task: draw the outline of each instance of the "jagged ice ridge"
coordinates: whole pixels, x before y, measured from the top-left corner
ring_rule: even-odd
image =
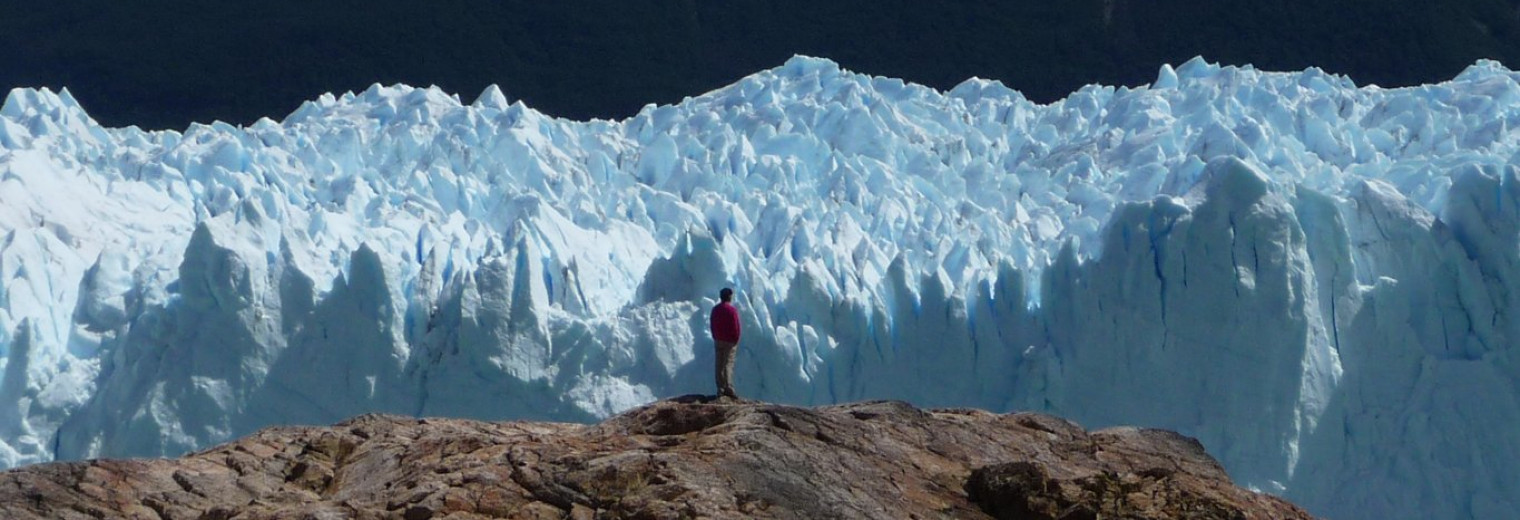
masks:
[[[1279,74],[1191,61],[1138,89],[1089,86],[1052,105],[1037,105],[999,83],[972,79],[948,92],[841,70],[830,61],[800,57],[719,90],[618,121],[576,122],[545,116],[489,88],[470,105],[436,88],[378,87],[306,103],[279,123],[193,125],[183,133],[101,128],[65,91],[14,89],[0,113],[0,461],[6,466],[80,457],[177,455],[278,423],[330,423],[361,412],[590,421],[666,395],[710,391],[712,358],[704,319],[718,287],[735,286],[746,330],[736,375],[741,395],[799,405],[891,397],[923,405],[1039,410],[1064,415],[1091,427],[1134,423],[1196,435],[1241,484],[1281,494],[1320,514],[1338,518],[1503,517],[1520,508],[1520,359],[1520,186],[1517,182],[1520,74],[1482,61],[1448,83],[1401,89],[1366,88],[1318,70]]]

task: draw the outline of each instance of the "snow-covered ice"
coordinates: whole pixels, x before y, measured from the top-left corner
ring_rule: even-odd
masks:
[[[1137,89],[1089,86],[1052,105],[1036,105],[999,83],[973,79],[947,92],[842,70],[827,60],[800,57],[719,90],[618,121],[575,122],[543,115],[491,88],[470,103],[434,88],[382,87],[307,102],[279,123],[193,125],[182,133],[100,128],[66,91],[14,89],[0,116],[0,466],[99,456],[177,455],[275,424],[333,422],[361,412],[591,421],[663,396],[711,391],[712,354],[704,320],[718,288],[734,286],[745,329],[735,379],[742,395],[800,405],[891,397],[920,405],[1051,411],[1093,427],[1134,423],[1196,435],[1241,484],[1280,494],[1330,518],[1505,518],[1520,504],[1520,130],[1520,74],[1482,61],[1447,83],[1400,89],[1360,86],[1317,70],[1278,74],[1191,60]]]

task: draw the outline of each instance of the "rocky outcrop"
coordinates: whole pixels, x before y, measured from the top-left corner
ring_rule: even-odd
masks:
[[[595,425],[431,419],[366,414],[331,427],[278,427],[178,459],[80,461],[29,466],[0,474],[0,518],[278,519],[591,518],[1148,518],[1257,519],[1311,518],[1281,499],[1237,488],[1197,441],[1167,431],[1126,428],[1086,432],[1076,424],[1052,416],[1019,413],[1002,415],[967,409],[921,410],[900,402],[869,402],[809,409],[753,402],[716,401],[695,396],[654,403]]]

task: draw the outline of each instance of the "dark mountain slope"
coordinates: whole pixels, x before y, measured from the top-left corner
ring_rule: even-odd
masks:
[[[361,90],[372,83],[435,84],[470,98],[492,82],[547,113],[575,118],[628,116],[647,103],[668,103],[709,90],[802,53],[830,58],[847,68],[947,88],[971,76],[999,79],[1038,101],[1054,101],[1084,84],[1135,85],[1151,82],[1158,66],[1202,55],[1213,60],[1279,70],[1316,66],[1389,87],[1447,79],[1479,57],[1513,63],[1520,54],[1520,32],[1514,0],[1351,0],[1342,2],[1173,0],[971,1],[860,0],[839,2],[670,0],[661,2],[472,0],[431,2],[380,0],[194,2],[186,0],[147,0],[140,2],[0,0],[0,86],[67,86],[103,124],[171,128],[217,119],[244,124],[263,116],[280,117],[324,91]]]

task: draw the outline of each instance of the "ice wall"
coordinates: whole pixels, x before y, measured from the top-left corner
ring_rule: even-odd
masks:
[[[469,105],[436,89],[383,87],[310,101],[278,123],[194,125],[183,133],[101,128],[66,91],[14,89],[0,111],[0,462],[7,466],[63,458],[179,454],[274,424],[329,423],[362,412],[589,421],[663,396],[710,391],[713,357],[704,320],[718,288],[736,287],[745,333],[736,371],[740,394],[799,405],[892,397],[921,405],[1041,410],[1068,416],[1090,427],[1137,423],[1196,435],[1242,484],[1278,493],[1333,518],[1502,517],[1520,505],[1520,372],[1513,346],[1520,338],[1520,273],[1519,74],[1483,61],[1446,83],[1406,89],[1363,87],[1319,71],[1272,73],[1191,61],[1139,89],[1090,86],[1053,105],[1036,105],[994,81],[970,80],[948,92],[844,71],[826,60],[798,58],[722,89],[622,121],[575,122],[547,117],[490,88]]]

